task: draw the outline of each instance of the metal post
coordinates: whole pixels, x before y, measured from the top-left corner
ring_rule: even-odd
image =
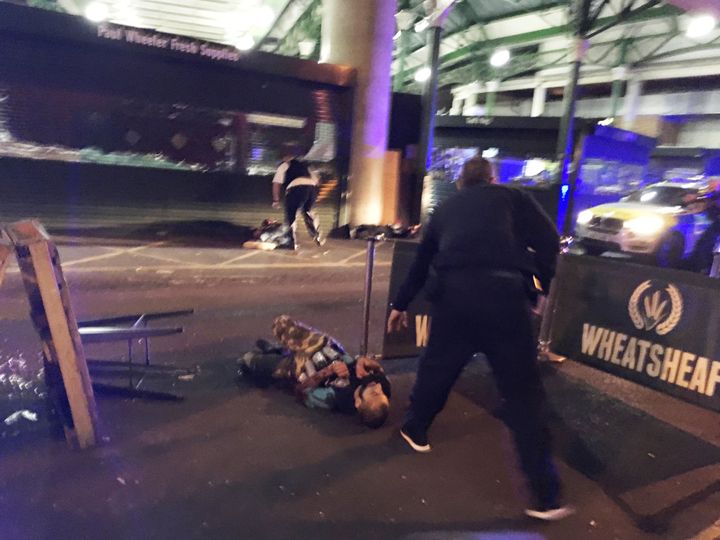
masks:
[[[613,78],[611,90],[611,118],[616,118],[619,112],[620,100],[622,96],[625,81],[627,74],[626,62],[629,45],[629,40],[622,40],[620,47],[618,62],[616,66],[611,71]]]
[[[407,31],[401,29],[399,39],[399,52],[398,65],[399,65],[396,78],[394,82],[394,90],[397,92],[401,92],[404,85],[403,77],[405,76],[407,53]]]
[[[360,356],[366,356],[368,351],[370,315],[373,276],[376,245],[377,237],[370,237],[367,242],[365,277],[365,287],[363,305],[363,329],[362,340],[360,346]]]
[[[552,354],[551,349],[551,341],[554,318],[557,308],[558,286],[558,274],[551,283],[544,309],[541,315],[542,317],[537,342],[538,360],[548,360],[561,361],[562,358]],[[570,242],[561,242],[561,254],[558,263],[558,270],[561,270],[564,260],[562,256],[570,252]]]
[[[622,79],[615,79],[612,81],[611,94],[611,107],[610,118],[616,118],[618,114],[621,95],[623,90],[624,82]]]
[[[544,311],[542,314],[541,324],[538,339],[538,357],[541,359],[546,359],[550,350],[550,341],[552,325],[552,320],[554,316],[556,302],[557,300],[557,288],[554,280],[551,284],[550,289]]]
[[[581,67],[587,45],[585,37],[590,26],[589,15],[591,0],[575,0],[575,56],[570,77],[565,90],[563,104],[563,114],[561,121],[557,147],[557,157],[560,164],[559,171],[561,184],[569,186],[568,200],[564,218],[563,233],[568,236],[572,229],[572,217],[577,176],[574,174],[568,175],[573,158],[574,138],[574,126],[577,96],[577,90]]]
[[[486,86],[487,88],[485,106],[485,116],[490,117],[494,116],[494,111],[496,100],[496,95],[499,85],[499,81],[496,80],[488,81]]]
[[[423,189],[424,179],[432,161],[432,143],[434,130],[437,101],[437,94],[439,59],[439,55],[442,26],[433,26],[428,29],[428,45],[429,51],[428,66],[431,70],[431,74],[423,87],[422,105],[421,133],[418,146],[416,173],[416,189],[414,194],[412,218],[413,222],[419,222],[421,215],[421,196]]]
[[[720,278],[720,240],[718,240],[715,245],[713,251],[713,260],[709,275],[709,277],[716,278]]]

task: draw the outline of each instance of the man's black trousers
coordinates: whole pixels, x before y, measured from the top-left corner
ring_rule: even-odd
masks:
[[[296,243],[296,223],[298,210],[301,212],[308,231],[313,239],[317,239],[319,235],[319,223],[313,209],[318,194],[318,190],[317,186],[305,185],[300,185],[287,190],[285,197],[285,215],[287,224],[291,230],[293,242]]]
[[[435,417],[444,407],[451,389],[466,364],[475,353],[482,352],[488,358],[496,384],[503,400],[504,419],[513,436],[522,469],[538,505],[549,508],[558,505],[560,483],[552,460],[550,435],[547,425],[547,406],[536,360],[536,345],[532,335],[529,303],[523,276],[518,273],[469,269],[440,271],[432,296],[433,307],[428,347],[420,360],[416,382],[411,395],[406,421],[414,429],[427,430]]]

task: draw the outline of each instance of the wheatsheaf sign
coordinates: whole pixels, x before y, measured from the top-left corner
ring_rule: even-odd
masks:
[[[688,273],[605,260],[562,256],[558,270],[558,301],[552,327],[552,349],[558,353],[708,408],[720,411],[720,281]]]

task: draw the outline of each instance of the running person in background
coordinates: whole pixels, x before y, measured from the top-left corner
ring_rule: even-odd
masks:
[[[285,220],[290,229],[293,250],[298,248],[296,225],[298,210],[302,213],[308,232],[318,246],[324,245],[324,241],[320,234],[319,221],[316,215],[313,211],[313,207],[317,199],[319,183],[317,178],[310,170],[306,162],[300,159],[297,152],[287,152],[282,162],[275,173],[272,183],[273,208],[280,208],[281,191],[285,191]]]

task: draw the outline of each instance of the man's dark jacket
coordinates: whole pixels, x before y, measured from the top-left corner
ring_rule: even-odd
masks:
[[[531,196],[515,188],[491,184],[466,187],[438,206],[428,223],[415,260],[404,283],[393,302],[393,307],[403,312],[425,283],[431,266],[441,275],[445,270],[464,269],[518,271],[529,277],[536,275],[544,291],[548,292],[550,281],[554,275],[556,260],[559,250],[559,238],[553,223]]]

